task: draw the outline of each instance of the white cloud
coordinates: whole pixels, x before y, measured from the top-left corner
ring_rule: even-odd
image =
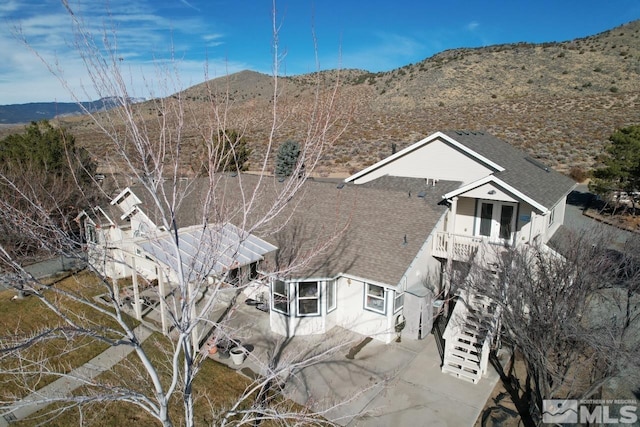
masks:
[[[476,30],[480,25],[478,22],[474,21],[472,21],[466,25],[466,28],[467,30],[472,32]]]
[[[131,87],[131,96],[148,98],[152,95],[165,95],[203,81],[206,63],[211,77],[248,68],[246,64],[234,63],[223,59],[207,58],[203,55],[197,59],[190,57],[191,51],[204,52],[204,48],[220,45],[225,41],[223,35],[212,31],[212,24],[203,22],[201,17],[176,15],[169,18],[158,15],[152,5],[143,1],[111,0],[106,11],[91,4],[69,2],[75,16],[92,36],[96,47],[106,55],[105,60],[110,61],[104,45],[106,39],[120,67],[124,70],[126,80]],[[38,4],[28,4],[29,0],[22,1],[10,0],[0,6],[0,22],[9,22],[10,25],[0,26],[0,51],[5,52],[0,68],[0,104],[54,101],[64,102],[73,100],[70,90],[80,100],[96,99],[100,96],[111,96],[107,89],[94,90],[90,77],[81,58],[73,46],[77,41],[74,35],[72,18],[56,0],[38,0]],[[36,55],[12,34],[12,28],[18,28]],[[161,70],[175,70],[180,77],[173,77]],[[164,60],[173,61],[173,57],[179,58],[169,65],[163,64]]]

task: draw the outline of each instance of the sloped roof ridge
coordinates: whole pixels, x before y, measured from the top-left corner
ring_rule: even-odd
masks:
[[[504,171],[497,171],[494,175],[547,208],[551,208],[555,203],[570,192],[577,185],[574,181],[528,155],[525,151],[521,150],[485,131],[471,131],[467,130],[461,131],[449,130],[442,133],[480,154],[495,161],[504,167]]]

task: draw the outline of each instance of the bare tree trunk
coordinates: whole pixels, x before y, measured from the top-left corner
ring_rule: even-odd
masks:
[[[144,198],[146,213],[154,219],[146,222],[145,236],[150,241],[170,236],[165,252],[177,260],[170,274],[157,265],[158,285],[156,294],[171,342],[163,347],[162,360],[152,354],[137,335],[125,308],[127,303],[121,270],[136,275],[139,267],[130,261],[135,252],[134,245],[126,246],[127,257],[113,256],[130,240],[109,234],[113,227],[102,222],[106,212],[86,196],[75,203],[84,208],[84,219],[98,241],[85,241],[72,235],[53,221],[48,209],[6,173],[0,179],[8,184],[18,205],[4,204],[3,219],[17,230],[28,235],[52,253],[68,256],[69,249],[84,245],[88,248],[90,269],[96,279],[88,294],[53,286],[46,288],[23,270],[20,260],[4,250],[2,259],[25,283],[24,291],[32,293],[66,328],[56,330],[56,339],[63,333],[81,350],[80,338],[101,342],[113,347],[126,346],[134,350],[135,360],[125,366],[135,375],[106,380],[99,377],[79,379],[88,390],[85,395],[60,397],[46,402],[66,404],[66,408],[106,401],[125,401],[138,406],[166,426],[173,426],[170,409],[171,401],[179,396],[186,426],[195,426],[194,382],[203,358],[198,349],[201,328],[213,327],[220,338],[228,338],[232,333],[223,321],[217,322],[210,319],[214,306],[220,302],[223,286],[231,267],[219,274],[214,267],[223,257],[210,252],[206,265],[189,264],[184,252],[180,226],[190,217],[203,233],[225,224],[236,224],[240,238],[228,251],[235,255],[251,233],[271,227],[277,231],[285,226],[301,199],[306,178],[311,174],[324,153],[341,134],[349,118],[337,110],[339,79],[325,88],[318,74],[313,104],[302,107],[306,128],[304,140],[300,141],[301,155],[290,179],[274,187],[270,167],[272,151],[282,125],[298,109],[280,103],[278,35],[279,27],[274,3],[273,19],[274,59],[272,107],[269,135],[253,181],[242,176],[242,164],[235,165],[236,187],[230,191],[221,183],[229,174],[229,164],[240,158],[240,147],[227,136],[232,130],[242,136],[246,128],[245,117],[234,118],[232,129],[228,87],[220,88],[210,82],[206,115],[200,115],[187,104],[181,87],[173,87],[174,96],[166,98],[155,98],[144,105],[133,104],[119,57],[115,34],[107,31],[99,37],[94,36],[67,2],[63,2],[73,26],[78,50],[88,68],[96,92],[103,97],[114,97],[120,105],[106,114],[85,111],[93,126],[100,131],[108,157],[103,160],[124,179],[115,187],[121,190],[136,184],[136,197]],[[43,375],[45,370],[35,356],[22,351],[49,339],[52,333],[47,331],[33,331],[33,336],[1,339],[0,375]],[[239,408],[258,393],[263,406],[282,372],[318,362],[319,356],[298,361],[293,366],[269,367],[269,374],[258,387],[254,385],[233,403],[228,413],[241,413],[248,419],[283,419],[291,415],[295,420],[314,419],[312,414],[278,414],[277,410],[261,407],[242,412]],[[43,61],[67,89],[71,87],[58,65]],[[10,411],[21,398],[1,396],[0,410]],[[159,75],[156,84],[167,87],[179,80],[179,75]],[[302,254],[295,263],[303,264],[323,248],[319,243],[317,252]],[[107,211],[113,196],[103,189],[102,201]],[[187,153],[197,147],[196,171],[186,169],[195,160]],[[92,298],[99,287],[110,307]],[[58,378],[67,375],[52,366],[47,373]],[[25,363],[20,373],[7,367],[14,363]],[[224,153],[219,149],[221,139],[232,146]],[[194,199],[199,203],[183,210],[183,203]],[[141,302],[136,289],[132,305],[140,307]],[[164,295],[164,285],[172,287],[172,294]],[[70,93],[78,102],[85,94]],[[283,266],[285,272],[296,268],[295,264]],[[157,114],[149,116],[144,109],[153,109]],[[273,276],[284,272],[271,270]],[[246,283],[238,285],[239,293]]]

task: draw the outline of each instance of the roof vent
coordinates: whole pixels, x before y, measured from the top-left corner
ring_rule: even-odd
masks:
[[[339,189],[340,189],[344,188],[345,184],[346,183],[342,182],[338,184],[336,188]]]
[[[535,159],[531,158],[527,156],[526,158],[525,156],[525,160],[548,173],[550,172],[549,167],[548,167]]]
[[[424,191],[420,191],[417,196],[419,198],[423,198],[423,199],[425,198],[427,193],[423,190]]]

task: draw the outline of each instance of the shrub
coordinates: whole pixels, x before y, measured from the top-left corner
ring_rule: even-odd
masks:
[[[569,172],[569,175],[574,181],[579,182],[584,182],[589,176],[589,174],[583,169],[579,166],[573,166]]]

